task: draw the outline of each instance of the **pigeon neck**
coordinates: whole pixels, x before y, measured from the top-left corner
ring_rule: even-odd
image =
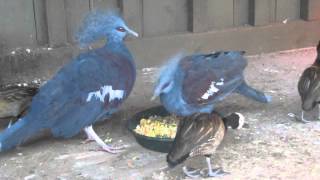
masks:
[[[110,51],[124,55],[131,63],[135,68],[135,66],[134,60],[130,52],[123,41],[113,41],[109,40],[105,45],[103,48],[110,50]]]
[[[122,39],[118,37],[111,36],[107,38],[107,42],[106,45],[109,46],[115,46],[123,44],[123,39]]]
[[[119,44],[123,43],[124,37],[118,35],[110,34],[108,36],[107,34],[107,39],[108,43],[106,44]]]
[[[104,48],[111,49],[109,50],[115,51],[119,53],[128,54],[128,53],[130,54],[128,50],[123,42],[124,41],[118,41],[110,39],[109,39],[105,45]]]

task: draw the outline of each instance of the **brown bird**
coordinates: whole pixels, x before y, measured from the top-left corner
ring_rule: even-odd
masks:
[[[5,86],[0,88],[0,118],[19,118],[26,110],[28,108],[32,98],[37,92],[38,88],[36,87],[20,86],[16,85],[12,85],[10,86]]]
[[[304,70],[304,71],[298,82],[298,90],[301,98],[302,104],[302,106],[301,121],[306,123],[311,122],[304,118],[304,111],[311,111],[316,105],[320,103],[320,40],[317,46],[317,56],[315,61],[311,66]],[[319,113],[318,118],[320,118],[320,106],[318,106],[319,110]]]
[[[169,167],[173,167],[181,163],[189,157],[201,156],[205,156],[208,170],[194,170],[190,171],[190,169],[185,166],[183,167],[183,171],[187,176],[192,177],[199,177],[201,174],[205,176],[213,177],[222,176],[229,173],[223,171],[221,168],[213,169],[212,170],[210,157],[213,155],[223,139],[228,126],[234,129],[239,129],[243,126],[244,122],[244,116],[239,113],[233,113],[226,117],[222,118],[215,113],[209,114],[201,113],[203,114],[195,114],[191,116],[187,117],[180,121],[177,132],[177,134],[174,141],[173,146],[167,156],[167,160]]]

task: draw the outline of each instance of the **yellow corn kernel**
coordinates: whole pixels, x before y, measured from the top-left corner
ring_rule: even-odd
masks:
[[[172,120],[172,118],[168,117],[160,117],[152,116],[154,117],[150,117],[147,119],[143,118],[140,120],[140,124],[138,125],[137,126],[134,131],[139,134],[150,137],[172,138],[174,138],[176,134],[177,128],[177,120]]]

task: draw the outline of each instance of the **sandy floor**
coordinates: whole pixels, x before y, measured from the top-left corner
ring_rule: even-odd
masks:
[[[231,174],[219,179],[309,179],[320,179],[320,122],[316,121],[308,124],[298,123],[286,114],[291,113],[299,114],[300,110],[300,101],[297,91],[297,82],[301,73],[306,66],[312,63],[315,57],[315,50],[311,48],[294,51],[266,54],[250,57],[246,75],[249,84],[273,96],[273,102],[267,105],[254,102],[239,95],[232,95],[219,105],[218,110],[226,112],[238,111],[244,114],[250,126],[249,129],[237,130],[229,130],[223,143],[212,160],[213,166],[220,166]],[[134,138],[126,128],[126,120],[136,112],[157,104],[149,101],[151,94],[154,73],[157,69],[151,68],[140,70],[137,83],[133,92],[123,107],[121,111],[108,120],[96,126],[97,131],[104,139],[112,138],[112,143],[123,143],[129,146],[124,152],[115,155],[94,151],[97,147],[95,143],[81,144],[84,139],[83,134],[68,140],[45,139],[37,142],[0,155],[0,179],[57,179],[61,180],[66,179],[182,179],[181,165],[169,171],[162,172],[161,168],[166,166],[165,154],[150,151],[137,144]],[[203,158],[188,159],[184,164],[199,168],[206,166]],[[316,119],[317,110],[307,114],[310,119]]]

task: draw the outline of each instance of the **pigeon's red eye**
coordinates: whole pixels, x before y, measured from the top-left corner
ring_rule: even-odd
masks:
[[[121,32],[125,32],[126,30],[122,27],[117,27],[116,29]]]

